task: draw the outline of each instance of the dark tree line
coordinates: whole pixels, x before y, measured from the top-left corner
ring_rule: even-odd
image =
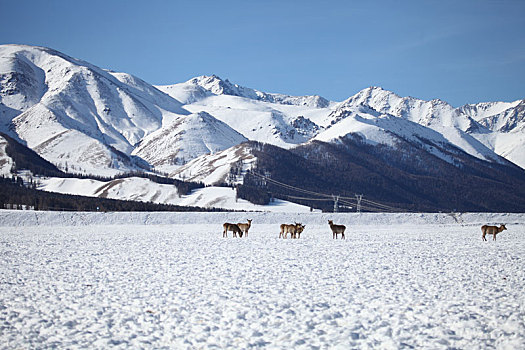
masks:
[[[57,167],[40,156],[35,152],[2,132],[0,136],[6,139],[7,143],[6,148],[6,153],[14,162],[14,168],[11,172],[15,173],[20,170],[29,170],[34,174],[38,174],[43,176],[56,177],[63,177],[67,175],[58,169]]]
[[[266,187],[262,187],[257,181],[258,179],[249,173],[244,176],[244,184],[237,186],[237,197],[247,200],[254,204],[262,205],[266,205],[270,203],[271,199],[271,195]]]

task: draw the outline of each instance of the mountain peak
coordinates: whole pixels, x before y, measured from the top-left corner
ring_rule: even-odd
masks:
[[[229,95],[234,96],[245,97],[253,99],[258,99],[256,91],[252,89],[243,87],[236,84],[231,83],[228,79],[223,79],[218,76],[214,74],[210,76],[203,75],[189,80],[188,82],[194,85],[198,85],[216,95]]]
[[[224,79],[214,74],[209,76],[205,75],[193,78],[187,81],[187,84],[201,87],[210,92],[216,95],[225,95],[236,96],[259,101],[282,104],[289,105],[307,106],[317,108],[327,108],[331,102],[318,95],[300,96],[293,96],[275,93],[269,93],[263,92],[250,88],[241,86],[237,84],[230,82],[229,79]]]

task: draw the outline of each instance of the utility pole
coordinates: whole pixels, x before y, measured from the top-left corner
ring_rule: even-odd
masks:
[[[339,197],[341,196],[337,195],[337,196],[332,195],[334,202],[334,207],[333,212],[336,213],[338,212],[338,205]]]
[[[361,209],[361,201],[363,196],[362,194],[360,195],[355,194],[356,200],[357,200],[357,204],[356,209],[357,213],[360,213]]]

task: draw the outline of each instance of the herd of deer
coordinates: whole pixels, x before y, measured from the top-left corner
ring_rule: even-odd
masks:
[[[233,237],[237,237],[237,235],[242,238],[244,234],[247,238],[249,230],[251,226],[252,221],[251,219],[244,223],[239,223],[235,224],[231,223],[223,223],[223,237],[227,237],[228,231],[232,231]],[[279,238],[283,238],[286,239],[289,233],[292,239],[299,239],[301,234],[304,230],[306,226],[300,223],[295,222],[294,224],[281,224]],[[343,225],[339,225],[333,224],[333,220],[329,220],[328,223],[329,224],[333,234],[333,238],[337,240],[338,234],[341,234],[342,239],[346,239],[344,234],[346,227]]]
[[[226,223],[223,224],[223,237],[227,237],[228,231],[232,231],[233,237],[237,237],[237,233],[242,238],[244,234],[247,238],[252,221],[250,218],[246,223],[236,223],[238,224]],[[283,238],[286,239],[289,233],[292,239],[300,238],[301,233],[303,232],[306,226],[296,222],[293,224],[281,224],[279,238]],[[481,228],[483,241],[487,241],[485,235],[493,235],[493,240],[496,241],[496,235],[506,229],[505,225],[501,223],[500,227],[495,226],[483,225]],[[345,234],[346,226],[334,224],[332,220],[327,220],[333,235],[333,239],[337,239],[339,234],[341,234],[341,239],[345,239]]]

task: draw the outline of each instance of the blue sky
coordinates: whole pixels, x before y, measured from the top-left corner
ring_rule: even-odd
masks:
[[[338,102],[369,86],[380,86],[403,96],[412,96],[424,99],[440,98],[455,106],[486,101],[511,101],[525,98],[525,1],[520,0],[318,1],[198,1],[133,1],[92,0],[88,1],[58,1],[0,0],[0,43],[16,43],[51,47],[104,68],[131,73],[153,84],[169,84],[185,81],[195,76],[216,74],[235,83],[268,92],[277,92],[295,95],[317,94]]]

